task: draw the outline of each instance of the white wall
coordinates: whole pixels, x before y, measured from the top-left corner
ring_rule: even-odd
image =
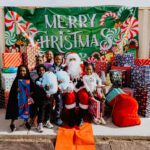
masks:
[[[24,0],[1,0],[0,5],[1,6],[32,6],[55,7],[66,7],[86,6],[90,6],[107,5],[122,5],[133,6],[146,7],[150,6],[150,0],[54,0]]]

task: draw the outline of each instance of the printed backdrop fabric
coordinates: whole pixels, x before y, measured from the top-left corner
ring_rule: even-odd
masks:
[[[31,44],[34,45],[35,42],[39,44],[42,52],[50,49],[54,52],[58,52],[65,53],[72,51],[78,52],[83,61],[87,59],[87,58],[96,53],[101,56],[104,55],[108,58],[107,55],[111,56],[111,53],[116,53],[131,52],[135,54],[138,49],[138,8],[133,7],[109,6],[100,6],[96,7],[89,7],[67,8],[48,8],[24,9],[13,7],[5,7],[5,25],[6,29],[5,34],[6,48],[14,45],[19,46]],[[98,57],[94,55],[95,59]]]

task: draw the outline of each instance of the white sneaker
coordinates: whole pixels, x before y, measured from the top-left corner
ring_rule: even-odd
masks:
[[[93,120],[93,121],[96,125],[100,124],[100,120],[99,119],[94,117]]]
[[[47,123],[44,124],[44,128],[45,127],[50,129],[54,127],[53,126],[50,122],[49,120],[45,122]]]
[[[43,124],[41,123],[39,123],[37,128],[38,132],[42,133],[43,131]]]
[[[106,125],[106,122],[103,117],[100,118],[101,124]]]

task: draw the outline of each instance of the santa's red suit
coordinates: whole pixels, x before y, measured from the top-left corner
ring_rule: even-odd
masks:
[[[72,92],[66,93],[66,97],[65,104],[66,109],[74,111],[74,109],[76,106],[76,100],[78,97],[79,101],[79,115],[82,115],[79,117],[80,123],[82,116],[83,112],[88,109],[89,97],[87,92],[85,88],[83,83],[82,78],[84,74],[84,66],[85,65],[81,64],[81,60],[78,54],[76,53],[70,53],[69,55],[68,53],[66,60],[67,68],[66,70],[70,76],[71,79],[74,84],[74,91]],[[71,117],[73,117],[72,115]]]

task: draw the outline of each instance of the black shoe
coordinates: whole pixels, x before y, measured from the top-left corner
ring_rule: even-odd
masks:
[[[29,131],[31,128],[31,126],[29,122],[27,122],[26,121],[25,126]]]
[[[68,124],[71,128],[72,127],[75,125],[76,119],[75,109],[73,108],[74,109],[70,109],[69,112],[69,117]]]
[[[10,128],[12,132],[16,130],[16,128],[14,124],[12,124],[11,123]]]

